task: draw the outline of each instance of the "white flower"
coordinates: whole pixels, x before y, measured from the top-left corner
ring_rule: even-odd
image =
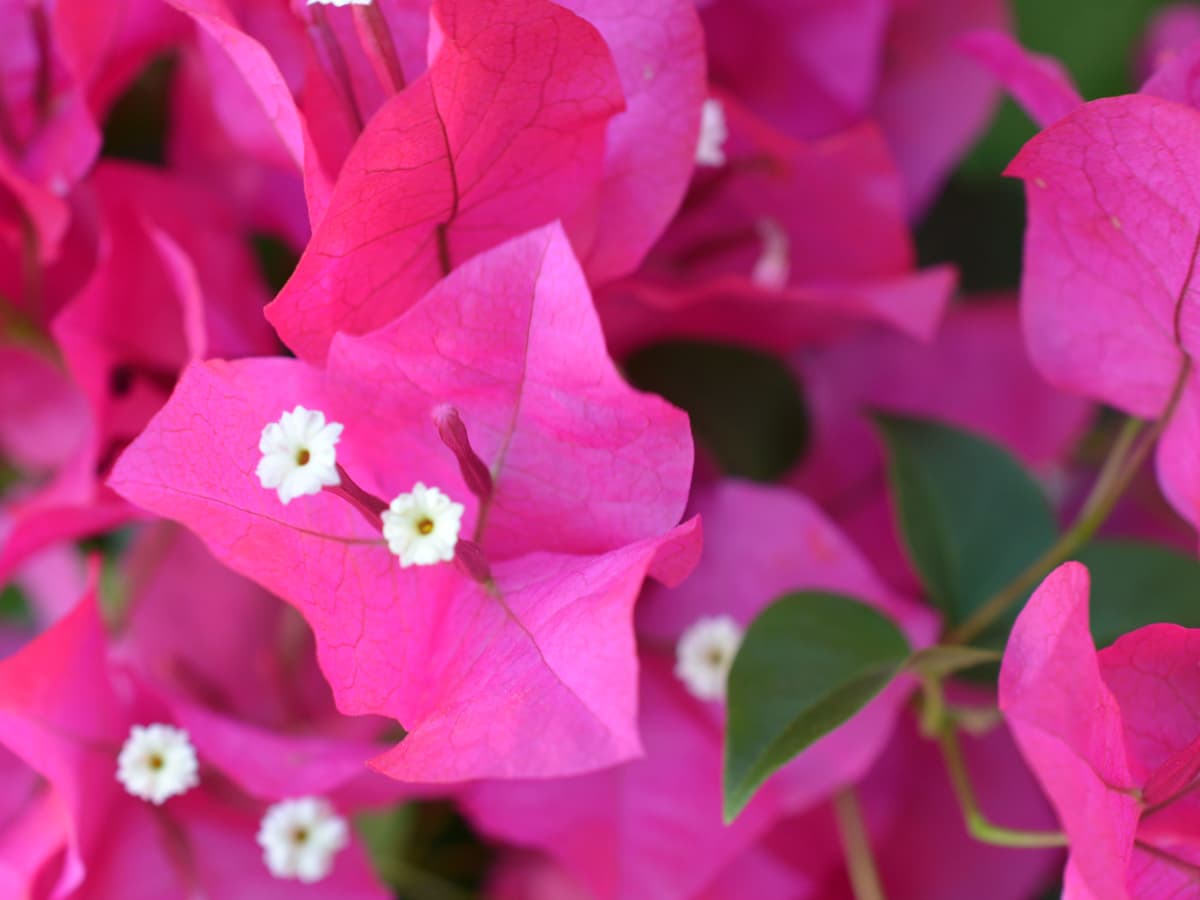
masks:
[[[279,420],[265,425],[258,446],[263,455],[255,471],[264,488],[277,489],[280,500],[285,505],[297,497],[319,493],[323,487],[339,485],[340,481],[336,466],[336,446],[343,430],[340,423],[327,422],[322,412],[308,410],[298,405],[290,412],[284,412]]]
[[[184,793],[199,783],[197,756],[186,731],[164,724],[153,724],[146,726],[134,725],[118,756],[117,778],[130,794],[158,805],[170,797]]]
[[[382,514],[383,534],[391,551],[400,557],[400,566],[429,565],[452,560],[460,529],[464,506],[452,501],[437,488],[428,488],[418,481],[411,492],[397,496]]]
[[[302,797],[282,801],[269,807],[261,820],[256,842],[262,847],[264,861],[271,874],[278,878],[293,878],[306,883],[318,882],[330,873],[337,853],[349,842],[349,831],[346,820],[336,814],[328,802],[318,797]]]
[[[762,252],[752,271],[751,280],[762,287],[780,289],[786,286],[790,276],[790,242],[786,231],[774,220],[765,217],[756,223],[756,230],[763,243]]]
[[[307,0],[307,5],[321,4],[322,5],[332,5],[338,7],[342,7],[348,5],[360,5],[364,6],[372,4],[372,0]]]
[[[704,700],[724,700],[728,676],[743,635],[741,627],[729,616],[700,618],[682,634],[677,644],[675,673],[695,697]]]
[[[713,167],[723,166],[726,162],[724,151],[724,145],[728,137],[728,131],[722,103],[717,99],[709,98],[703,103],[699,138],[694,159],[698,165]]]

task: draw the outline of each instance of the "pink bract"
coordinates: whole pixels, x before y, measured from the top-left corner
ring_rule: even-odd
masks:
[[[361,334],[385,324],[403,312],[455,265],[532,227],[566,216],[591,195],[602,168],[606,122],[622,108],[620,85],[606,44],[589,24],[545,0],[523,0],[498,10],[472,1],[439,5],[439,49],[427,73],[379,109],[345,161],[326,210],[292,278],[266,312],[283,338],[302,358],[322,360],[336,331]]]
[[[706,547],[694,576],[677,588],[650,587],[638,611],[642,672],[640,723],[645,747],[645,758],[580,778],[538,781],[487,782],[467,788],[461,795],[469,815],[486,833],[519,846],[537,848],[556,860],[597,898],[694,897],[783,817],[823,800],[839,787],[861,776],[888,738],[910,686],[898,684],[771,779],[733,826],[724,825],[721,814],[722,709],[691,696],[672,670],[672,649],[683,631],[704,616],[730,615],[744,627],[783,592],[804,589],[839,591],[861,599],[892,615],[917,645],[931,641],[936,624],[935,614],[888,591],[871,572],[866,562],[807,499],[788,490],[729,481],[697,493],[691,509],[705,521]]]
[[[778,133],[725,95],[720,96],[729,131],[723,167],[699,169],[679,215],[636,274],[604,288],[597,299],[612,351],[618,356],[659,339],[685,337],[733,341],[784,351],[847,333],[864,322],[884,322],[898,330],[924,338],[932,334],[954,287],[955,273],[947,265],[916,271],[915,252],[904,215],[902,185],[879,130],[868,123],[813,142],[797,140]]]
[[[1070,895],[1101,900],[1169,896],[1189,889],[1200,853],[1200,837],[1195,828],[1197,800],[1187,789],[1200,765],[1200,719],[1186,699],[1200,684],[1200,633],[1172,625],[1150,625],[1122,637],[1112,646],[1097,653],[1089,631],[1087,570],[1078,563],[1066,563],[1046,578],[1018,619],[1005,654],[1000,683],[1000,705],[1021,748],[1054,805],[1071,844],[1071,857],[1067,874]]]
[[[450,781],[474,777],[563,774],[590,769],[636,755],[636,672],[630,618],[633,599],[647,573],[674,583],[695,560],[695,522],[672,531],[682,512],[690,478],[691,442],[684,416],[657,398],[637,394],[620,380],[607,356],[582,273],[560,228],[550,226],[468,262],[388,328],[361,338],[337,338],[325,373],[286,358],[193,365],[168,405],[118,463],[111,484],[132,501],[192,526],[222,560],[296,605],[316,632],[320,662],[342,712],[390,715],[409,729],[404,741],[374,764],[397,779]],[[376,530],[352,506],[326,493],[285,506],[253,476],[262,427],[299,402],[345,424],[338,460],[362,487],[386,499],[425,481],[467,506],[463,526],[489,562],[495,588],[486,588],[454,565],[401,569]],[[495,487],[485,518],[435,429],[432,412],[446,403],[458,408],[475,451],[491,465]]]
[[[271,876],[254,837],[264,807],[210,783],[220,778],[201,749],[201,786],[156,808],[126,793],[115,776],[118,753],[133,724],[172,721],[129,674],[113,664],[94,593],[89,591],[65,618],[0,665],[0,741],[46,779],[42,790],[56,801],[57,817],[35,800],[20,825],[21,844],[0,845],[0,877],[15,878],[24,895],[36,884],[50,887],[50,895],[103,898],[115,896],[186,897],[198,890],[216,896],[239,898],[293,896],[294,887]],[[387,895],[373,879],[361,848],[352,843],[336,860],[333,873],[317,889],[332,897],[381,898]],[[198,747],[203,745],[203,723],[188,722]],[[29,868],[31,843],[37,844],[39,865]],[[247,744],[250,755],[265,748]]]

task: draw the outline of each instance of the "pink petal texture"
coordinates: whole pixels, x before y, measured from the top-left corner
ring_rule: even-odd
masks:
[[[882,50],[891,4],[884,0],[717,0],[706,5],[703,12],[713,81],[744,101],[754,112],[799,138],[818,137],[854,124],[867,113],[879,76]]]
[[[1165,58],[1141,88],[1141,93],[1185,104],[1194,108],[1200,106],[1200,43],[1190,42]]]
[[[1010,34],[997,31],[976,31],[962,36],[958,43],[963,50],[992,73],[1039,126],[1047,127],[1082,105],[1084,101],[1066,69],[1056,59],[1027,52]]]
[[[881,321],[921,338],[931,336],[953,289],[955,274],[947,267],[914,271],[915,254],[905,217],[903,185],[879,128],[866,124],[817,141],[796,141],[770,129],[729,98],[721,97],[730,134],[725,150],[728,160],[724,167],[697,175],[679,216],[638,273],[603,290],[598,301],[612,351],[618,355],[666,337],[698,337],[745,342],[789,352],[801,344],[843,334],[862,321]],[[763,275],[764,260],[777,271]]]
[[[1200,224],[1200,169],[1191,156],[1174,151],[1200,139],[1200,111],[1148,96],[1128,96],[1090,102],[1031,140],[1012,163],[1007,173],[1025,180],[1029,208],[1022,295],[1026,336],[1034,362],[1053,384],[1108,402],[1137,415],[1155,416],[1163,409],[1185,354],[1198,344],[1196,305],[1192,281]]]
[[[10,344],[0,344],[0,455],[27,472],[38,473],[53,470],[67,461],[83,442],[86,413],[84,399],[65,373],[49,359],[31,348]]]
[[[10,849],[25,854],[28,878],[40,878],[37,896],[163,898],[197,895],[248,898],[294,896],[295,885],[277,880],[266,868],[254,836],[266,805],[235,791],[244,771],[273,762],[296,775],[307,748],[304,741],[244,732],[241,755],[219,752],[221,735],[212,733],[213,720],[187,710],[188,718],[178,721],[148,695],[137,677],[115,661],[92,588],[67,616],[0,665],[0,741],[46,778],[45,792],[55,800],[53,816],[38,803],[31,807],[20,845]],[[126,793],[116,777],[118,755],[132,724],[153,722],[184,725],[197,747],[201,770],[199,786],[156,807]],[[331,897],[386,897],[354,840],[336,861],[329,880],[321,883]],[[60,833],[67,850],[61,865],[31,866]],[[294,787],[317,786],[311,777],[319,768],[310,764],[306,774],[282,792],[262,797],[265,802],[292,796]],[[334,805],[345,814],[354,813],[361,801],[342,802],[340,794]],[[14,871],[7,857],[0,864],[0,885]],[[0,836],[0,853],[10,848]]]
[[[612,52],[627,106],[612,119],[607,130],[603,176],[597,186],[597,197],[568,219],[573,244],[592,283],[599,283],[634,270],[676,212],[692,175],[706,85],[702,29],[691,0],[670,0],[655,5],[652,16],[638,0],[567,0],[561,4],[596,27]]]
[[[118,463],[111,482],[126,497],[194,528],[220,559],[296,605],[316,632],[321,665],[342,712],[387,714],[406,725],[408,738],[375,764],[391,776],[408,780],[451,781],[474,777],[567,774],[618,761],[636,753],[636,675],[630,619],[633,599],[647,573],[674,583],[695,563],[695,522],[670,531],[682,513],[690,476],[691,444],[685,417],[657,398],[639,395],[621,382],[606,354],[583,277],[560,228],[550,226],[466,263],[393,325],[374,335],[335,341],[328,377],[300,362],[281,359],[193,365],[171,401]],[[327,492],[283,507],[254,477],[260,429],[299,402],[346,425],[338,460],[363,488],[389,498],[423,480],[466,505],[462,535],[472,535],[490,564],[496,587],[486,588],[452,565],[401,569],[374,528],[348,504]],[[459,409],[473,446],[490,467],[496,488],[485,517],[464,485],[454,456],[440,443],[432,413],[447,402]]]
[[[1010,22],[1005,0],[897,0],[890,20],[878,90],[872,112],[887,136],[888,145],[904,178],[909,218],[917,218],[929,206],[958,161],[991,120],[997,97],[994,83],[957,50],[956,41],[961,34],[979,28],[1005,29]]]
[[[393,478],[400,446],[410,458],[434,456],[447,471],[454,465],[450,454],[440,450],[431,411],[442,401],[458,408],[475,450],[492,465],[496,484],[482,540],[493,560],[539,549],[565,553],[602,552],[663,533],[678,522],[687,499],[692,448],[685,415],[657,398],[633,392],[616,371],[605,350],[585,280],[560,227],[550,226],[507,243],[501,250],[479,259],[462,276],[445,280],[402,319],[364,339],[339,337],[327,361],[348,404],[346,417],[364,422],[363,460],[380,479]],[[409,434],[394,435],[393,420],[420,423]],[[386,390],[365,393],[356,387],[365,383],[389,385]],[[443,481],[459,480],[460,475],[435,473]]]
[[[408,308],[451,267],[524,231],[569,214],[592,193],[601,171],[606,123],[622,106],[620,86],[607,46],[592,26],[546,0],[523,0],[502,4],[471,0],[445,0],[434,7],[442,46],[427,73],[385,104],[372,119],[345,162],[326,212],[290,281],[266,313],[287,344],[303,358],[322,359],[335,332],[362,333],[383,325]]]
[[[520,846],[540,849],[555,859],[596,898],[690,897],[765,831],[776,814],[772,797],[763,796],[729,827],[721,821],[721,724],[705,714],[672,673],[670,660],[656,654],[643,656],[641,722],[646,758],[579,778],[544,781],[485,782],[468,788],[460,796],[469,818],[489,836]]]
[[[67,850],[58,881],[61,890],[70,890],[84,877],[83,853],[99,840],[105,826],[103,809],[120,788],[113,776],[116,754],[129,729],[105,663],[106,639],[94,595],[89,591],[65,619],[14,655],[0,662],[0,742],[48,781],[61,815]]]
[[[1193,4],[1180,2],[1165,6],[1156,13],[1148,24],[1139,49],[1136,69],[1138,77],[1144,80],[1150,77],[1159,69],[1170,63],[1179,54],[1200,38],[1200,11]]]
[[[706,525],[706,549],[694,577],[675,589],[650,588],[639,610],[639,636],[643,639],[641,723],[646,757],[616,768],[569,780],[491,782],[468,787],[461,796],[472,819],[491,836],[545,852],[598,898],[691,897],[709,885],[781,817],[825,800],[838,787],[863,775],[887,741],[911,685],[898,685],[841,728],[813,746],[768,783],[732,828],[724,825],[720,813],[720,778],[723,722],[719,707],[693,698],[672,671],[669,653],[682,632],[702,616],[730,615],[744,625],[781,593],[802,588],[841,591],[863,599],[895,617],[917,645],[931,641],[937,620],[930,611],[897,597],[878,581],[865,561],[808,500],[785,489],[727,482],[699,492],[692,505]]]
[[[129,580],[134,587],[122,653],[159,693],[177,723],[188,730],[203,758],[225,771],[248,794],[268,800],[285,796],[322,795],[354,802],[384,802],[395,793],[395,784],[368,770],[365,762],[384,748],[376,739],[390,723],[373,717],[348,718],[337,715],[329,689],[318,670],[311,636],[295,611],[216,561],[193,535],[171,524],[145,530],[130,552]]]
[[[1131,860],[1140,807],[1134,791],[1138,773],[1132,768],[1122,716],[1123,710],[1092,644],[1088,621],[1088,572],[1081,564],[1068,562],[1051,573],[1035,592],[1016,622],[1005,652],[999,687],[999,705],[1027,761],[1032,766],[1054,807],[1071,844],[1071,865],[1098,900],[1126,898],[1125,876]]]
[[[260,127],[252,111],[228,115],[222,120],[243,135],[242,146],[268,159],[280,160],[280,151],[302,172],[305,168],[308,149],[304,122],[292,98],[285,76],[266,48],[241,28],[229,7],[223,0],[169,0],[174,7],[192,18],[207,37],[206,54],[222,53],[244,79],[254,99],[271,127],[269,131]],[[219,83],[218,102],[228,104],[236,97],[244,103],[249,98],[234,86],[236,81],[229,69],[224,69],[227,74]]]

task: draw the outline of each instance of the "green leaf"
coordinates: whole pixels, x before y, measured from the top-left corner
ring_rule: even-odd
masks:
[[[960,622],[1035,560],[1054,542],[1057,530],[1053,515],[1037,483],[1005,449],[983,438],[936,422],[880,415],[876,418],[888,449],[890,482],[902,533],[909,557],[919,572],[930,601],[943,611],[950,625]]]
[[[1090,599],[1092,632],[1098,646],[1107,646],[1123,634],[1148,624],[1166,622],[1194,628],[1200,626],[1200,560],[1160,546],[1132,541],[1097,541],[1085,548],[1076,558],[1088,567],[1091,577],[1091,594]]]
[[[726,822],[737,816],[768,776],[824,735],[849,719],[892,680],[912,652],[907,640],[891,620],[870,606],[843,596],[806,592],[785,595],[760,614],[748,629],[729,676],[723,786]]]

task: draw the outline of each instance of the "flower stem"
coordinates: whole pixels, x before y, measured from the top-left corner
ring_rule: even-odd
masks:
[[[885,896],[874,859],[861,809],[853,788],[847,787],[834,794],[833,803],[840,833],[846,855],[847,867],[856,900],[885,900]]]
[[[952,725],[947,725],[939,737],[939,743],[955,793],[958,799],[967,830],[975,838],[984,843],[1013,848],[1041,848],[1067,846],[1067,840],[1063,833],[1010,829],[994,825],[988,821],[981,811],[969,777],[956,732]]]
[[[1074,522],[1050,548],[1008,584],[990,598],[962,623],[947,633],[944,642],[950,644],[968,643],[980,635],[1015,603],[1020,601],[1046,574],[1073,555],[1093,537],[1111,513],[1120,497],[1128,487],[1171,418],[1183,394],[1191,369],[1191,359],[1185,357],[1164,410],[1147,431],[1147,421],[1132,417],[1127,420],[1114,443],[1091,491]]]

